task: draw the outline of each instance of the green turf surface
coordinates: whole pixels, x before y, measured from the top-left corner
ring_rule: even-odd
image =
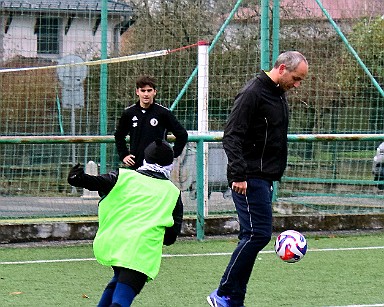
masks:
[[[307,235],[309,250],[303,260],[295,264],[282,263],[272,251],[272,242],[263,250],[267,253],[260,253],[250,280],[246,302],[246,307],[290,306],[294,307],[337,306],[371,304],[384,304],[383,286],[384,282],[384,248],[349,250],[347,248],[384,247],[384,233],[361,236],[357,235],[318,237]],[[0,248],[0,307],[13,306],[66,306],[71,307],[96,306],[105,285],[111,277],[111,270],[88,258],[93,258],[91,244],[77,246],[19,247],[4,246]],[[194,255],[179,257],[164,257],[158,278],[147,284],[132,306],[153,307],[157,306],[176,307],[208,307],[205,296],[217,286],[230,255],[208,255],[212,253],[231,253],[237,244],[236,239],[207,239],[202,242],[191,240],[180,240],[174,246],[164,248],[164,255]],[[13,264],[4,264],[16,261],[31,261],[33,263]],[[41,260],[59,260],[64,262],[45,262]],[[68,259],[85,259],[85,261],[65,261]]]

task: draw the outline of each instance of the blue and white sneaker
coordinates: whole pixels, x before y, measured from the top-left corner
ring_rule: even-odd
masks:
[[[229,298],[227,297],[221,297],[217,295],[217,289],[215,289],[207,298],[207,300],[208,304],[212,307],[230,307]]]

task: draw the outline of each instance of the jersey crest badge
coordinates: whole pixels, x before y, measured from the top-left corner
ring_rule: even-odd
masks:
[[[156,118],[152,118],[150,121],[150,124],[153,126],[157,126],[158,124],[158,120]]]

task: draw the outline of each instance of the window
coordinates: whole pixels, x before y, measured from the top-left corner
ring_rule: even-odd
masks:
[[[59,36],[60,20],[59,18],[45,17],[39,17],[37,20],[35,30],[35,34],[37,34],[37,54],[59,54],[60,50],[60,41]]]

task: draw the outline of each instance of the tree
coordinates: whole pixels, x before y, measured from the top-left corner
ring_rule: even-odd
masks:
[[[371,79],[367,75],[363,69],[352,57],[348,50],[345,50],[342,57],[345,64],[338,74],[340,84],[345,92],[344,96],[349,97],[353,96],[361,101],[362,105],[368,102],[368,108],[371,110],[369,118],[369,126],[371,131],[375,132],[384,130],[384,98],[373,84]],[[384,17],[374,19],[364,19],[355,26],[348,38],[349,42],[382,89],[384,84]]]

